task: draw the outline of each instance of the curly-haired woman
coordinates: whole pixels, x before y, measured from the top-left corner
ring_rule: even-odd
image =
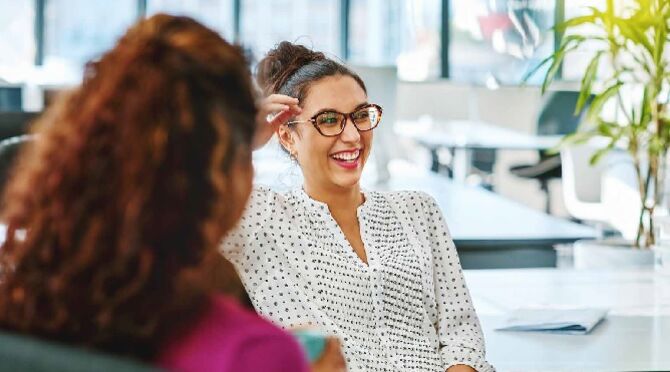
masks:
[[[257,111],[248,67],[241,51],[190,18],[157,15],[132,27],[111,51],[86,67],[83,84],[49,110],[36,126],[37,139],[19,156],[20,170],[15,174],[5,193],[2,219],[8,227],[0,253],[0,327],[6,330],[133,357],[176,370],[259,371],[304,371],[307,367],[297,343],[288,335],[215,291],[208,272],[215,266],[221,271],[222,261],[216,250],[217,241],[236,223],[250,194],[252,174],[250,148],[254,136]]]

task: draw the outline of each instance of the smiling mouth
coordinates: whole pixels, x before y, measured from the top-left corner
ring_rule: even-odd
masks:
[[[358,149],[354,151],[346,151],[333,154],[330,157],[335,160],[339,162],[352,163],[356,162],[360,157],[362,150]]]

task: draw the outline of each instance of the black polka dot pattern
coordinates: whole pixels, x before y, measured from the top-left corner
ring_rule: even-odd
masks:
[[[442,215],[433,199],[422,192],[365,192],[365,203],[358,208],[359,222],[368,260],[367,265],[358,258],[325,205],[308,197],[301,188],[285,194],[276,193],[265,187],[258,187],[254,191],[246,211],[237,228],[224,239],[220,249],[235,265],[257,311],[284,328],[316,327],[340,337],[349,371],[443,371],[454,364],[467,364],[479,371],[495,370],[485,361],[483,335],[464,281],[456,251]]]

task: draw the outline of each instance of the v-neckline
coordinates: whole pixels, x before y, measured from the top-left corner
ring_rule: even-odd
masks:
[[[364,200],[362,204],[357,207],[356,212],[356,217],[358,222],[361,239],[367,260],[363,261],[358,255],[344,233],[342,229],[332,215],[326,203],[313,199],[305,192],[303,188],[300,188],[299,192],[306,201],[320,210],[326,223],[345,254],[353,260],[357,266],[367,271],[370,267],[371,256],[371,252],[365,238],[365,218],[363,218],[371,202],[369,193],[364,190],[360,190]]]
[[[357,208],[357,217],[359,228],[359,233],[361,237],[361,241],[363,245],[363,249],[367,260],[365,262],[356,252],[351,243],[347,238],[340,226],[328,210],[328,217],[331,221],[331,229],[334,233],[338,241],[343,248],[347,255],[351,257],[356,263],[365,269],[369,269],[370,253],[364,237],[364,225],[359,212],[361,210]]]

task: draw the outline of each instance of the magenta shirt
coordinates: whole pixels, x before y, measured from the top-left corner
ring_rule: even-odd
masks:
[[[220,296],[215,296],[209,309],[185,335],[171,343],[161,353],[157,361],[158,366],[174,371],[266,371],[271,372],[276,371],[307,372],[309,368],[306,358],[296,340],[289,334],[253,313],[242,308],[233,300]]]

